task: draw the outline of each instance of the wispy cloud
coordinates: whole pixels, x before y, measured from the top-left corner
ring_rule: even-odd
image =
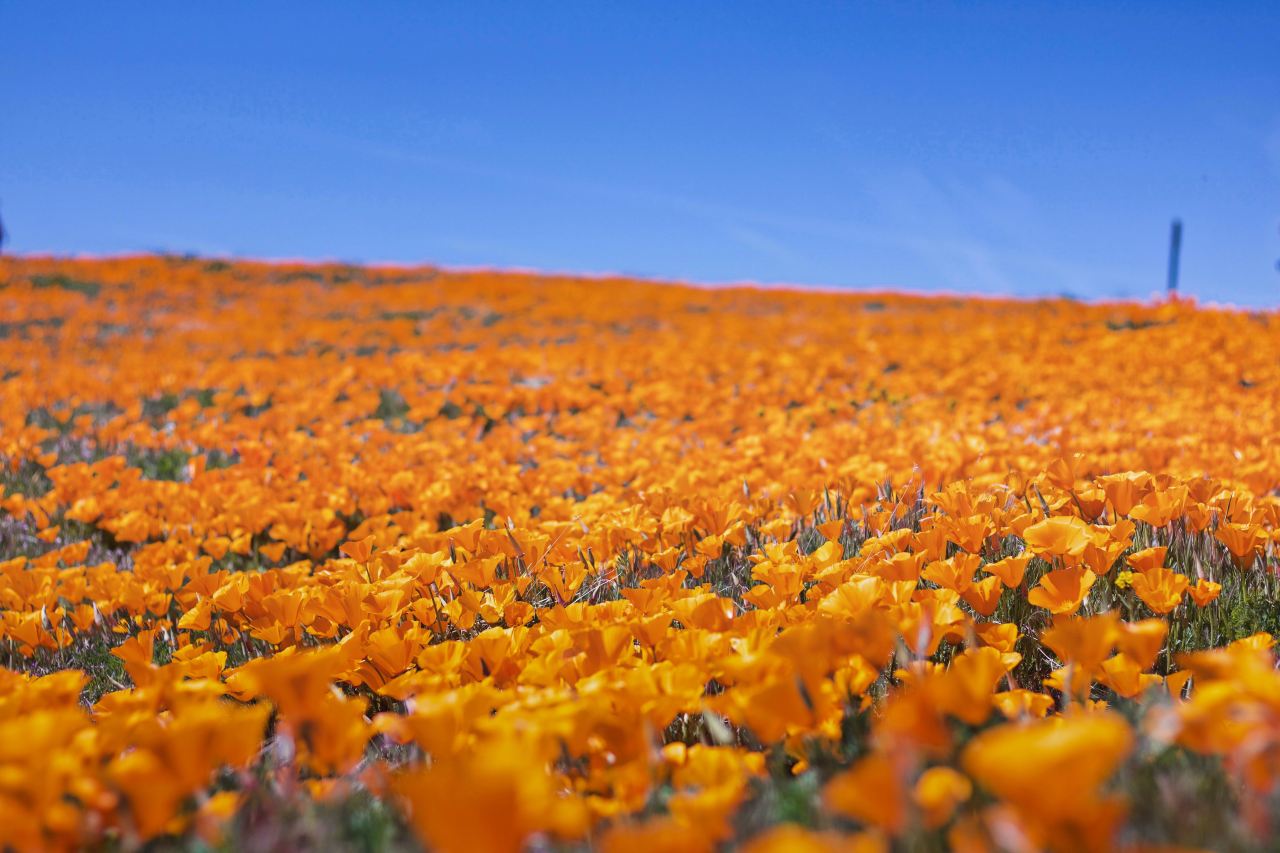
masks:
[[[646,207],[693,219],[709,230],[771,262],[770,266],[802,279],[811,267],[796,241],[893,249],[932,271],[932,278],[941,289],[1023,294],[1066,291],[1096,294],[1144,294],[1147,284],[1127,271],[1106,268],[1075,258],[1046,253],[1029,248],[1043,243],[1043,228],[1034,196],[1003,176],[994,173],[975,184],[937,180],[918,168],[862,174],[859,189],[872,214],[857,218],[812,217],[749,208],[658,189],[529,172],[302,125],[272,122],[269,131],[286,133],[303,143],[326,147],[363,158],[482,179],[561,196]],[[237,118],[255,124],[257,119]]]
[[[797,268],[805,265],[804,258],[784,242],[765,232],[744,224],[730,220],[722,220],[719,224],[719,230],[732,241],[746,248],[755,254],[769,259],[786,267]]]

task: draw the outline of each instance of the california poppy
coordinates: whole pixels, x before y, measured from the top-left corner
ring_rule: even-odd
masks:
[[[1028,592],[1027,599],[1033,605],[1047,609],[1056,615],[1076,613],[1097,577],[1092,571],[1078,567],[1050,571],[1042,577],[1039,585]]]

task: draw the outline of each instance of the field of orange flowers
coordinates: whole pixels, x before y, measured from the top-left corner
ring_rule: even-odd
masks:
[[[1107,305],[728,289],[501,274],[135,257],[93,261],[0,258],[0,845],[22,850],[79,848],[548,850],[1044,850],[1269,849],[1280,828],[1280,678],[1273,649],[1280,609],[1280,317],[1168,303]]]

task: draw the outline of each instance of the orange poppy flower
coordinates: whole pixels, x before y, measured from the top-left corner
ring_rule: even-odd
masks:
[[[823,795],[826,805],[834,811],[892,833],[900,832],[906,824],[908,802],[898,773],[889,757],[874,753],[856,761],[852,767],[833,778],[824,789]]]
[[[1164,567],[1168,546],[1157,546],[1135,552],[1127,557],[1127,562],[1136,570],[1140,572]]]
[[[1094,527],[1074,516],[1052,516],[1025,529],[1022,535],[1029,549],[1036,554],[1050,558],[1056,556],[1080,556],[1088,546],[1096,543],[1098,533]]]
[[[1097,578],[1093,571],[1079,567],[1050,571],[1043,576],[1038,586],[1028,591],[1027,600],[1033,605],[1044,608],[1057,615],[1071,614],[1077,611]]]
[[[999,578],[1002,584],[1008,588],[1015,588],[1021,584],[1027,567],[1032,558],[1030,554],[1019,556],[1013,556],[982,566],[982,570]]]
[[[1184,593],[1189,585],[1189,580],[1183,575],[1164,568],[1158,568],[1138,573],[1132,578],[1132,587],[1135,593],[1152,611],[1162,614],[1170,612],[1180,604]]]
[[[917,780],[913,793],[913,799],[921,811],[925,826],[935,828],[944,824],[950,819],[958,806],[968,800],[972,794],[972,784],[965,776],[950,767],[936,766],[925,770]]]
[[[1221,592],[1222,588],[1221,584],[1200,578],[1197,583],[1188,587],[1187,592],[1198,607],[1203,608],[1208,606],[1217,599]]]
[[[960,764],[977,783],[1014,807],[1023,818],[1034,824],[1051,826],[1087,820],[1100,804],[1100,787],[1132,748],[1133,736],[1123,718],[1104,712],[1018,724],[1006,724],[979,734],[963,749]]]
[[[988,617],[995,613],[1000,601],[1003,590],[1001,577],[992,576],[983,579],[972,584],[962,592],[962,597],[978,614]]]

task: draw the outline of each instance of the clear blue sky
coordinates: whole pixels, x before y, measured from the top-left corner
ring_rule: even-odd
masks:
[[[155,249],[213,254],[412,261],[631,274],[712,282],[744,280],[999,293],[1145,297],[1163,286],[1170,218],[1184,219],[1183,288],[1203,298],[1264,306],[1280,303],[1280,3],[1254,3],[625,3],[86,3],[0,2],[0,208],[15,252],[102,253]]]

